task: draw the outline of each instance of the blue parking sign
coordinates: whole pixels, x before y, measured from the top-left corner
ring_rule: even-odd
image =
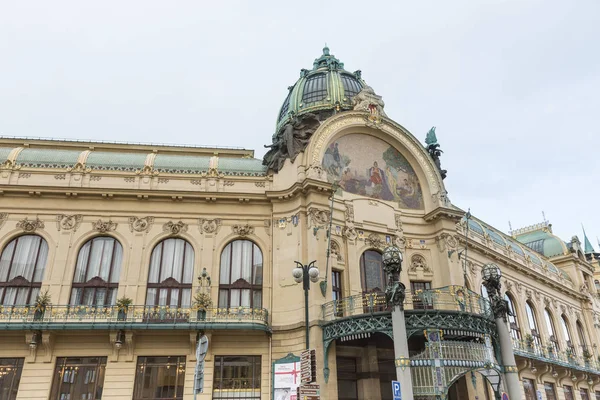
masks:
[[[402,400],[401,391],[401,387],[400,382],[396,381],[392,381],[393,400]]]

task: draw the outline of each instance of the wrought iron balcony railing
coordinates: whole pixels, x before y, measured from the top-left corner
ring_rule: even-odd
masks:
[[[155,324],[191,324],[210,323],[219,324],[242,323],[268,324],[268,312],[265,308],[255,309],[247,307],[217,308],[212,308],[201,310],[191,307],[150,306],[140,305],[132,305],[123,310],[116,306],[88,306],[48,305],[44,310],[38,309],[33,306],[0,306],[0,329],[14,329],[17,324],[37,324],[41,326],[45,324],[75,325],[79,324],[98,325],[129,324],[135,326]]]
[[[513,340],[513,352],[517,355],[545,362],[594,373],[595,374],[600,374],[600,360],[594,358],[592,354],[586,351],[581,354],[577,354],[573,349],[565,344],[561,347],[567,350],[556,350],[557,346],[553,343],[544,346],[527,340]]]
[[[407,291],[404,303],[404,309],[408,311],[439,312],[461,312],[479,315],[493,320],[492,308],[489,300],[474,292],[461,286],[447,286],[436,289]],[[356,295],[325,303],[322,307],[323,321],[331,321],[341,318],[392,310],[387,306],[384,293],[367,293]]]

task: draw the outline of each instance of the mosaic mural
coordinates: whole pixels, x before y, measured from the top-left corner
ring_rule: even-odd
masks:
[[[419,209],[424,208],[422,190],[415,172],[404,156],[396,149],[380,139],[364,134],[349,134],[330,144],[326,151],[322,161],[322,167],[327,171],[329,182],[337,181],[342,189],[347,192],[388,201],[398,201],[400,208]]]

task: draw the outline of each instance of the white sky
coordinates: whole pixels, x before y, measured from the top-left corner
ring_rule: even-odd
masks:
[[[270,142],[280,104],[302,68],[311,68],[325,42],[350,71],[361,69],[365,80],[384,98],[387,114],[422,140],[434,124],[444,153],[441,166],[449,171],[445,181],[452,202],[506,233],[509,219],[514,229],[541,221],[544,210],[556,233],[566,241],[576,233],[583,242],[582,222],[595,249],[600,231],[598,176],[600,172],[598,115],[600,110],[600,2],[596,0],[511,0],[346,2],[304,1],[102,1],[5,1],[0,2],[0,135],[240,146],[256,150],[257,158],[265,154],[262,145]]]

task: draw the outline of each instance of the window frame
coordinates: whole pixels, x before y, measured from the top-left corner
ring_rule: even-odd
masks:
[[[119,240],[111,236],[96,236],[85,242],[80,248],[77,257],[73,277],[71,291],[70,305],[77,306],[81,305],[88,306],[110,306],[114,305],[113,299],[108,299],[111,290],[115,291],[114,301],[116,299],[116,291],[118,291],[119,281],[111,282],[115,271],[115,256],[117,249],[117,244],[121,249],[121,255],[120,264],[116,268],[120,276],[123,261],[124,249]],[[90,247],[83,276],[87,277],[90,266],[90,260],[92,253],[94,242],[108,239],[112,239],[113,243],[113,248],[110,260],[110,267],[107,282],[98,276],[93,277],[89,280],[85,282],[76,282],[78,269],[77,268],[81,252],[88,243],[90,243]],[[96,304],[95,301],[90,305],[84,304],[82,302],[85,297],[85,292],[92,289],[94,293],[91,299],[95,300],[98,289],[106,289],[106,292],[104,304]],[[73,299],[74,289],[81,289],[81,293],[78,303],[73,303]]]
[[[327,74],[323,73],[318,73],[307,77],[303,85],[302,92],[302,103],[309,104],[316,103],[323,100],[327,97],[328,93],[328,78]]]
[[[106,374],[107,356],[101,357],[58,357],[56,360],[51,386],[51,390],[49,399],[54,400],[60,400],[60,393],[65,383],[72,385],[72,389],[77,388],[77,382],[65,382],[64,374],[66,369],[70,371],[75,371],[75,376],[82,380],[83,374],[77,375],[80,367],[95,367],[94,371],[96,379],[93,388],[93,396],[90,400],[99,400],[102,396],[104,388],[104,382]],[[75,360],[91,360],[88,362],[75,362]],[[95,359],[98,360],[94,363],[90,361]],[[99,390],[100,395],[98,398],[97,395]]]
[[[521,340],[521,334],[519,321],[517,311],[515,305],[513,296],[509,292],[505,292],[505,300],[507,300],[509,315],[507,316],[511,335],[512,338],[516,340]]]
[[[133,393],[132,400],[162,400],[167,398],[154,396],[150,397],[144,397],[143,392],[146,381],[152,381],[152,379],[147,379],[145,374],[149,370],[148,366],[170,369],[173,365],[176,371],[175,378],[174,393],[173,397],[168,397],[168,399],[179,400],[184,400],[186,366],[187,360],[185,355],[179,356],[137,356]],[[167,359],[162,362],[155,362],[149,363],[148,360],[153,358],[158,359]],[[179,390],[181,390],[181,396],[178,395]],[[174,358],[176,361],[169,361]],[[155,385],[154,394],[157,387]],[[155,381],[154,384],[160,383]],[[148,378],[152,378],[151,374]]]
[[[153,307],[159,306],[172,307],[190,307],[192,299],[192,287],[195,265],[195,252],[194,248],[189,241],[180,237],[169,237],[162,240],[154,246],[150,256],[146,292],[145,305]],[[160,282],[160,278],[162,274],[164,251],[164,244],[170,240],[175,240],[184,242],[184,248],[181,263],[181,282],[170,276]],[[155,253],[160,245],[161,251],[157,277],[158,283],[150,282],[150,275],[152,271],[152,261]],[[186,275],[186,254],[188,246],[194,259],[190,265],[191,271],[191,278],[190,283],[182,283]],[[190,304],[182,304],[183,290],[190,290]],[[166,304],[160,306],[160,294],[162,288],[167,290]],[[151,305],[148,301],[148,291],[151,289],[156,289],[154,296],[154,301]],[[178,290],[177,301],[177,306],[173,306],[171,301],[173,290]]]
[[[230,367],[225,364],[225,358],[246,358],[246,362],[251,363],[252,373],[252,378],[245,378],[252,383],[251,388],[235,389],[232,390],[242,390],[248,392],[252,392],[252,395],[243,397],[248,400],[261,400],[262,382],[262,371],[263,363],[262,356],[258,355],[215,355],[214,360],[212,398],[222,400],[241,399],[242,397],[236,396],[223,396],[223,390],[230,390],[232,389],[223,388],[223,383],[224,379],[241,380],[245,377],[237,377],[223,378],[223,374],[224,368]],[[215,397],[215,391],[218,390],[221,396]]]
[[[534,305],[530,301],[526,301],[525,306],[527,319],[528,321],[528,326],[530,330],[531,334],[534,339],[534,343],[538,346],[541,346],[541,339],[539,329],[538,320],[536,315],[536,311]]]
[[[360,257],[360,265],[361,287],[363,294],[372,293],[376,293],[380,294],[384,293],[385,289],[385,284],[387,280],[387,275],[383,267],[382,254],[380,251],[373,249],[368,249],[363,252]],[[367,281],[366,280],[366,259],[367,253],[374,253],[378,254],[380,266],[379,270],[380,274],[379,273],[380,282],[378,283],[382,283],[384,287],[380,288],[377,287],[373,288],[366,288]]]
[[[544,315],[549,335],[549,340],[555,352],[557,352],[560,350],[560,346],[557,337],[555,324],[553,315],[549,309],[545,307],[544,311]]]
[[[4,375],[0,382],[0,396],[8,394],[8,397],[1,397],[6,400],[16,400],[20,383],[24,362],[24,358],[14,357],[2,357],[0,360],[0,370]],[[9,381],[5,377],[10,373],[12,373],[12,377],[9,384],[3,389],[3,386]],[[6,389],[6,393],[2,391]]]
[[[227,243],[221,252],[219,260],[219,280],[218,303],[218,308],[231,308],[231,298],[232,290],[250,290],[250,301],[249,308],[263,308],[263,294],[264,272],[264,254],[258,244],[251,240],[242,238],[237,238]],[[231,282],[233,269],[233,256],[234,242],[249,242],[252,246],[252,251],[251,255],[252,265],[250,266],[251,274],[249,282],[242,278],[237,279],[235,282]],[[223,256],[229,247],[229,272],[228,270],[229,282],[228,284],[221,283],[221,277],[223,273]],[[257,250],[262,261],[260,266],[254,264],[255,252]],[[262,268],[260,276],[261,276],[260,283],[256,284],[252,283],[256,278],[258,268]],[[226,305],[221,304],[221,293],[227,291],[227,298]],[[260,305],[254,305],[254,299],[255,293],[260,293]],[[241,300],[241,291],[240,293],[240,302]]]
[[[0,305],[7,306],[20,306],[33,304],[37,297],[41,288],[47,265],[50,248],[49,244],[42,236],[35,234],[24,234],[13,238],[5,245],[0,253],[0,260],[10,245],[14,243],[10,260],[6,273],[6,280],[0,280]],[[24,238],[38,238],[39,242],[37,246],[36,255],[30,281],[21,275],[10,278],[11,272],[14,266],[16,251],[20,241]],[[27,298],[24,304],[5,304],[6,295],[9,288],[14,288],[19,289],[24,288],[28,288]],[[38,265],[40,262],[40,254],[44,243],[46,247],[46,257],[42,266]],[[36,275],[40,269],[40,275],[41,277],[39,281],[36,281]],[[15,300],[18,295],[19,294],[15,294]],[[36,294],[32,296],[35,292]]]

